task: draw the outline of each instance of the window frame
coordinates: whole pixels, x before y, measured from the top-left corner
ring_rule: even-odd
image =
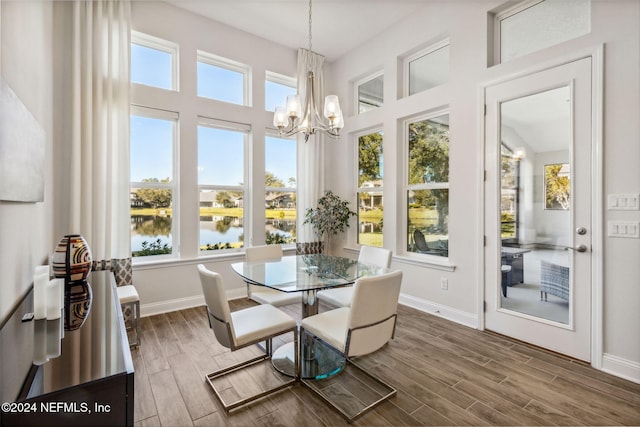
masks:
[[[243,100],[242,104],[238,104],[231,102],[215,98],[206,97],[198,95],[197,80],[197,74],[196,77],[196,97],[202,99],[206,99],[233,105],[238,105],[252,107],[252,96],[250,88],[252,87],[252,67],[246,64],[201,50],[197,50],[196,59],[196,70],[197,68],[197,64],[201,62],[207,65],[239,73],[243,75]]]
[[[172,193],[171,235],[172,243],[172,250],[171,254],[164,254],[132,257],[135,261],[143,262],[153,260],[159,260],[180,259],[180,194],[179,190],[180,186],[180,178],[179,159],[178,154],[180,149],[179,138],[180,119],[179,113],[146,106],[135,105],[131,105],[130,112],[130,116],[137,116],[161,120],[173,121],[172,144],[172,179],[170,183],[149,183],[133,181],[129,180],[129,192],[133,188],[146,188],[169,189]]]
[[[447,37],[431,44],[427,47],[405,57],[403,61],[403,87],[402,89],[403,97],[407,97],[424,92],[424,90],[410,95],[410,64],[414,61],[430,54],[438,50],[451,45],[450,38]],[[447,83],[449,79],[447,81],[426,90],[429,90]]]
[[[221,191],[240,191],[243,195],[243,200],[251,200],[251,187],[249,184],[249,152],[252,136],[251,125],[247,124],[228,121],[213,118],[199,115],[196,124],[196,152],[198,151],[200,142],[197,136],[199,128],[203,126],[211,128],[238,132],[243,134],[243,185],[235,185],[201,184],[196,178],[197,196],[197,214],[199,220],[200,214],[200,194],[202,190]],[[214,254],[235,253],[243,251],[246,246],[249,226],[245,225],[245,220],[251,219],[251,203],[247,204],[243,203],[243,235],[244,237],[242,247],[238,248],[225,249],[203,250],[200,247],[200,228],[198,231],[198,237],[196,241],[198,257],[209,256]],[[199,164],[198,159],[195,163]]]
[[[412,190],[441,190],[445,189],[449,191],[448,201],[451,201],[450,184],[450,179],[446,182],[409,184],[410,167],[409,162],[409,128],[412,123],[433,119],[447,114],[451,120],[451,109],[449,105],[430,110],[426,112],[402,119],[403,152],[402,185],[403,216],[403,220],[398,222],[402,228],[400,235],[405,236],[398,243],[402,244],[402,253],[409,257],[420,257],[435,265],[450,266],[449,261],[451,258],[450,249],[447,257],[420,253],[407,250],[411,241],[408,240],[409,232],[408,192]],[[449,153],[449,165],[451,165],[451,156]],[[447,232],[448,241],[451,233]],[[449,122],[449,132],[451,128],[451,124]]]
[[[147,48],[156,50],[167,53],[171,55],[171,88],[168,89],[136,82],[129,82],[133,85],[139,85],[149,87],[160,90],[168,90],[174,92],[179,92],[180,90],[179,84],[180,80],[179,75],[179,44],[144,33],[132,30],[130,44],[136,44]]]

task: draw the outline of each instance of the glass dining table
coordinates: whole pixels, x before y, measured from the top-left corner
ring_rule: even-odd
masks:
[[[353,259],[322,254],[312,254],[308,255],[286,256],[276,260],[232,263],[231,268],[248,283],[273,289],[284,292],[298,292],[302,294],[302,316],[307,317],[318,313],[317,291],[321,290],[352,285],[359,277],[381,275],[391,270],[378,266],[359,262]],[[339,372],[345,364],[344,359],[331,348],[318,341],[306,340],[301,336],[301,353],[300,357],[302,378],[320,378],[327,377]],[[293,376],[295,368],[294,363],[295,347],[292,341],[275,350],[272,359],[274,367],[284,374]]]

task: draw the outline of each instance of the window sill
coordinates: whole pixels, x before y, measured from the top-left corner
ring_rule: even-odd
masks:
[[[245,254],[244,250],[238,250],[238,251],[215,254],[206,254],[203,252],[200,256],[193,258],[174,258],[162,257],[162,259],[146,259],[143,261],[133,262],[133,270],[142,270],[162,268],[168,268],[176,266],[189,265],[195,265],[206,262],[222,262],[226,261],[233,262],[245,261]],[[284,255],[290,255],[295,254],[295,247],[283,247]]]

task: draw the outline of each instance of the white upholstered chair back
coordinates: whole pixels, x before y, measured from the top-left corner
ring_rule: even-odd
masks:
[[[379,276],[363,277],[357,280],[354,286],[354,294],[349,317],[349,325],[350,335],[347,345],[348,350],[347,357],[353,357],[370,353],[379,349],[393,337],[395,326],[398,302],[402,278],[402,271],[395,271]]]
[[[257,246],[249,247],[245,248],[245,256],[247,262],[257,261],[278,260],[282,258],[283,254],[281,245],[264,245],[262,246]]]
[[[381,267],[390,268],[391,262],[392,252],[388,249],[377,247],[363,245],[365,246],[361,246],[359,254],[358,261],[362,263],[376,265]]]
[[[229,306],[224,287],[222,276],[218,273],[209,270],[202,264],[198,264],[198,270],[205,299],[210,325],[213,330],[216,337],[220,344],[228,348],[233,348],[235,345],[233,334],[233,326]]]

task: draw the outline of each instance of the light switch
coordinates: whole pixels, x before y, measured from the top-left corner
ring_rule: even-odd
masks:
[[[640,210],[640,194],[636,193],[634,194],[610,194],[608,197],[608,206],[609,210]]]
[[[610,237],[633,238],[640,238],[640,221],[609,221],[607,226],[608,231],[607,235]]]

